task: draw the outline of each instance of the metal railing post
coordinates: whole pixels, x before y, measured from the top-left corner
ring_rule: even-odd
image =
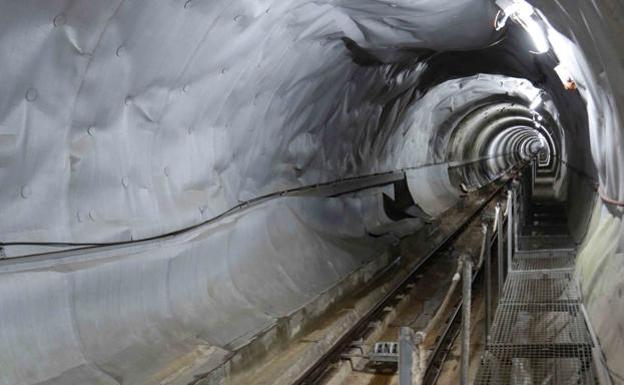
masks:
[[[497,236],[497,249],[498,271],[498,299],[502,298],[503,291],[504,277],[504,260],[503,255],[504,251],[503,226],[503,213],[501,207],[500,202],[497,202],[496,207],[496,214]]]
[[[413,385],[412,374],[413,357],[414,355],[413,330],[409,327],[401,327],[399,333],[399,385]]]
[[[513,242],[514,242],[513,237],[514,218],[513,211],[513,194],[511,189],[507,193],[507,270],[509,273],[512,269],[512,264]]]
[[[519,224],[523,222],[524,216],[522,210],[527,205],[525,201],[526,197],[524,193],[525,192],[522,184],[518,182],[519,183],[512,183],[512,206],[514,209],[513,220],[513,249],[516,253],[519,249]]]
[[[491,287],[491,233],[489,221],[484,224],[484,236],[486,240],[485,259],[485,299],[486,303],[485,310],[485,328],[486,344],[488,339],[491,319],[491,301],[492,303]]]
[[[472,264],[472,261],[469,255],[464,255],[465,261],[464,259],[462,290],[462,330],[461,353],[461,385],[468,385],[469,375],[470,351],[470,327],[471,305]]]
[[[424,374],[422,347],[424,336],[422,332],[415,333],[413,329],[409,327],[401,327],[399,331],[399,385],[421,385],[423,380]]]
[[[535,157],[532,162],[532,172],[531,191],[531,195],[534,195],[535,189],[535,182],[537,175],[537,160]]]

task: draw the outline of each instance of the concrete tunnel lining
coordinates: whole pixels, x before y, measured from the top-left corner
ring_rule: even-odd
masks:
[[[408,184],[412,202],[430,217],[437,218],[462,198],[461,184],[476,189],[487,185],[526,156],[539,132],[547,132],[549,150],[556,162],[558,197],[567,201],[571,228],[582,246],[578,272],[587,306],[616,382],[622,383],[624,313],[620,315],[622,282],[612,272],[622,271],[621,208],[598,199],[593,187],[598,184],[603,195],[621,202],[624,198],[621,111],[624,98],[617,86],[624,80],[617,16],[624,11],[614,0],[574,1],[564,4],[532,0],[551,46],[548,54],[531,54],[526,32],[512,23],[500,32],[491,27],[499,8],[490,0],[306,1],[302,2],[243,1],[69,2],[57,0],[43,4],[33,1],[0,3],[0,50],[5,88],[0,94],[0,227],[5,258],[0,261],[0,367],[0,384],[149,383],[174,360],[197,350],[222,358],[365,267],[379,261],[398,236],[419,230],[427,218],[390,219],[384,207],[384,195],[397,200],[394,184],[386,181],[333,195],[316,192],[316,185],[394,173]],[[45,243],[129,243],[124,245],[75,251]],[[580,89],[566,91],[553,67],[563,62]],[[535,127],[528,107],[540,89],[546,98],[538,110],[544,127]],[[241,204],[266,195],[267,199],[213,222],[209,220]],[[189,228],[186,232],[135,244],[131,242]],[[492,117],[483,120],[478,111],[496,110]],[[51,257],[16,257],[54,251]],[[309,187],[305,194],[280,192]],[[462,131],[472,115],[475,124]],[[10,242],[42,243],[14,246]]]

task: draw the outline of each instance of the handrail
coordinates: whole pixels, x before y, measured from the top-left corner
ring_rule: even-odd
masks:
[[[594,191],[597,192],[601,200],[605,203],[619,207],[624,207],[624,201],[618,200],[611,197],[606,194],[601,186],[599,181],[592,177],[592,176],[572,165],[568,162],[562,159],[559,159],[559,162],[564,165],[569,169],[590,182],[589,184]]]

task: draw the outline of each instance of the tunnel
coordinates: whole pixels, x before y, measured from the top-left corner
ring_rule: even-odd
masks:
[[[404,351],[397,329],[411,325],[395,314],[411,311],[414,332],[439,316],[448,290],[455,327],[466,317],[486,332],[473,333],[468,350],[458,353],[460,337],[450,342],[434,383],[463,384],[624,384],[624,252],[622,216],[624,204],[624,134],[620,110],[624,105],[624,3],[618,0],[100,0],[1,0],[0,7],[0,385],[287,384],[407,384],[401,375]],[[573,301],[559,292],[552,304],[534,296],[523,302],[503,302],[509,286],[528,273],[515,262],[539,249],[551,263],[530,273],[542,281],[563,274],[579,296]],[[506,308],[517,312],[506,337],[526,326],[529,339],[559,330],[538,345],[496,344]],[[391,371],[366,369],[374,356],[394,362]],[[419,336],[444,350],[444,331]],[[585,337],[578,344],[567,331],[578,321]],[[471,297],[459,291],[475,273]],[[515,353],[511,359],[495,355],[502,347]],[[528,317],[539,309],[541,318],[528,326]],[[570,265],[554,266],[554,258],[568,258]],[[586,357],[578,368],[567,355]],[[366,329],[368,338],[353,337],[356,330]],[[393,326],[392,335],[374,331]]]

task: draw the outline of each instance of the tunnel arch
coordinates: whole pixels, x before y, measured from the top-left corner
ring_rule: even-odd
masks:
[[[12,370],[0,373],[0,383],[9,385],[97,380],[107,385],[125,381],[140,383],[181,355],[207,348],[225,354],[250,342],[367,264],[395,238],[434,222],[468,193],[493,181],[504,171],[535,154],[544,137],[555,176],[556,199],[566,200],[574,235],[584,246],[578,268],[589,310],[597,323],[614,371],[622,366],[622,318],[604,316],[621,287],[612,273],[621,271],[621,202],[624,198],[621,114],[624,99],[617,87],[624,79],[618,52],[622,52],[620,4],[612,0],[556,2],[534,0],[551,49],[535,56],[525,30],[511,21],[499,32],[492,27],[500,8],[491,0],[392,1],[360,0],[281,2],[160,0],[152,2],[5,2],[0,5],[0,49],[5,87],[0,99],[0,193],[3,270],[1,306],[16,317],[1,315],[0,362],[9,362]],[[545,101],[536,111],[543,120],[536,124],[526,90],[542,90]],[[579,89],[567,90],[555,69],[565,64]],[[48,363],[45,358],[60,350],[66,353],[62,360]],[[150,350],[153,340],[172,349]],[[270,291],[254,290],[268,280]],[[154,358],[148,363],[131,360],[142,356]],[[397,209],[400,215],[388,216],[387,206]],[[25,343],[15,344],[14,336],[24,336]],[[230,314],[240,316],[228,324]]]

